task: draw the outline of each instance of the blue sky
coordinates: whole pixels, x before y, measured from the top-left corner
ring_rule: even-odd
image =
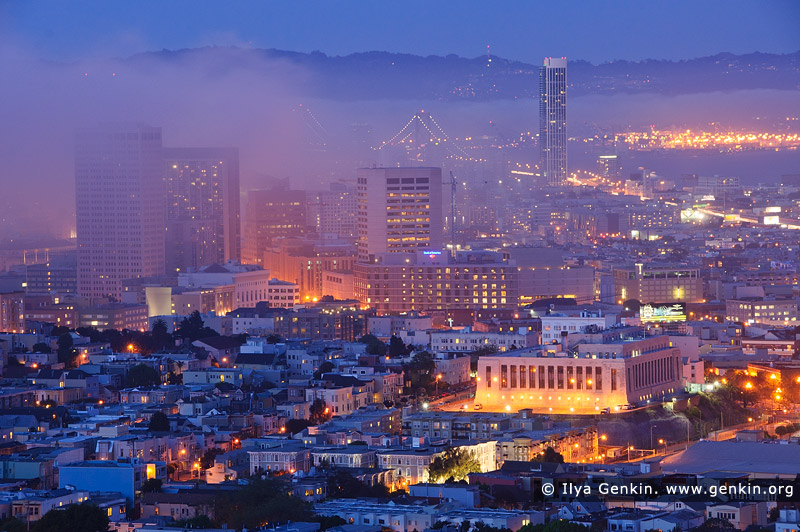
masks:
[[[68,60],[90,57],[123,56],[149,50],[172,49],[211,45],[237,45],[309,52],[317,50],[333,55],[378,50],[424,55],[453,53],[471,58],[484,54],[489,44],[494,55],[537,63],[542,56],[552,55],[601,62],[616,59],[684,59],[724,52],[743,53],[755,51],[782,53],[800,51],[800,2],[792,0],[768,1],[715,0],[521,1],[423,0],[275,1],[233,0],[214,2],[203,0],[0,0],[0,46],[22,47],[45,59]]]

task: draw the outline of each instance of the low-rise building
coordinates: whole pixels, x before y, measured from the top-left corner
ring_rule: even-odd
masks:
[[[253,440],[246,440],[248,444],[247,450],[250,460],[250,474],[254,475],[263,472],[286,472],[293,473],[299,471],[308,472],[311,464],[311,452],[301,441],[287,440],[257,439]]]
[[[495,347],[499,352],[539,345],[539,334],[525,327],[520,327],[514,332],[481,332],[473,331],[471,327],[465,327],[461,329],[452,329],[430,332],[431,348],[436,352],[459,352],[466,353],[489,347]]]
[[[351,444],[346,447],[342,447],[315,449],[311,453],[312,461],[314,466],[320,466],[324,464],[334,467],[363,468],[373,468],[377,466],[376,451],[368,449],[366,445],[357,444],[353,445]]]
[[[730,321],[748,324],[783,325],[796,325],[798,318],[798,309],[797,300],[791,299],[753,298],[730,299],[726,301],[726,319]]]

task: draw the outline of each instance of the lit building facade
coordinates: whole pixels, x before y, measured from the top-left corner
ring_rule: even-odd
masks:
[[[24,302],[25,292],[14,292],[0,293],[0,332],[9,332],[20,333],[24,331],[25,321]]]
[[[540,119],[539,142],[541,154],[541,170],[547,184],[551,186],[563,186],[566,182],[567,174],[567,58],[545,58],[539,74],[539,103]]]
[[[441,251],[443,226],[442,211],[442,181],[441,168],[415,167],[411,168],[377,168],[359,169],[357,173],[357,245],[359,261],[374,262],[378,255],[389,253],[411,253],[421,250]]]
[[[76,216],[78,255],[78,291],[81,296],[120,300],[122,295],[122,281],[126,279],[163,274],[165,270],[165,219],[161,128],[138,125],[112,125],[78,131],[75,164],[76,186]]]
[[[798,309],[797,300],[791,299],[743,298],[731,299],[726,301],[726,317],[728,321],[750,324],[756,323],[767,325],[796,325],[798,318]]]
[[[565,352],[538,348],[482,357],[478,360],[478,378],[475,402],[482,405],[484,409],[498,411],[516,411],[527,407],[536,412],[571,413],[596,413],[604,409],[614,410],[628,404],[657,400],[681,389],[682,367],[679,349],[672,346],[667,335],[627,341],[598,344],[579,344],[576,356],[568,356]]]
[[[271,190],[253,190],[248,193],[244,227],[244,246],[242,250],[242,263],[262,265],[264,254],[275,238],[297,237],[306,234],[308,224],[307,217],[306,192],[286,189],[273,189]]]
[[[239,260],[241,255],[239,178],[239,157],[237,148],[165,148],[163,152],[165,164],[165,184],[167,216],[167,265],[169,271],[184,270],[232,260]]]
[[[267,248],[263,255],[263,267],[269,270],[272,277],[299,285],[301,300],[311,300],[330,294],[323,289],[325,275],[330,272],[350,272],[355,259],[352,245],[334,245],[298,239],[280,239]],[[352,291],[347,298],[352,297]]]
[[[498,252],[458,252],[455,259],[440,252],[428,252],[422,251],[415,254],[383,254],[377,263],[357,262],[354,267],[354,291],[357,299],[382,314],[416,311],[424,312],[469,309],[516,309],[518,305],[518,271],[514,261],[504,261]]]
[[[300,293],[298,285],[290,282],[273,279],[269,279],[266,300],[271,308],[291,308],[300,303]]]
[[[144,305],[115,303],[111,303],[89,308],[77,309],[77,327],[91,327],[100,330],[112,329],[121,330],[126,329],[145,332],[149,330],[148,307]]]
[[[341,183],[333,183],[329,191],[321,192],[316,195],[316,202],[310,208],[316,228],[318,234],[335,235],[340,238],[352,238],[356,236],[356,219],[357,207],[356,190],[354,186]]]
[[[519,267],[519,291],[521,303],[530,303],[539,299],[558,298],[574,298],[578,304],[584,304],[591,303],[594,299],[595,269],[590,267]]]
[[[616,321],[616,315],[605,314],[600,310],[594,311],[582,310],[576,314],[570,315],[561,312],[547,314],[540,317],[542,325],[542,343],[547,344],[563,344],[569,334],[573,334],[586,332],[590,330],[602,330],[613,325]]]
[[[634,299],[643,303],[658,302],[678,302],[699,303],[704,301],[703,292],[703,282],[698,268],[674,267],[651,267],[638,262],[633,268],[614,268],[613,273],[615,296],[615,302],[620,304],[628,300]]]

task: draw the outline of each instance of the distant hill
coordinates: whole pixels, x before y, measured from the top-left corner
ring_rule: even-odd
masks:
[[[245,69],[251,74],[260,69],[267,75],[278,64],[301,73],[302,82],[299,88],[304,96],[341,100],[404,99],[479,100],[526,98],[536,97],[538,82],[538,66],[493,56],[490,65],[485,56],[472,59],[455,56],[420,56],[382,52],[357,53],[345,56],[329,56],[319,52],[301,53],[267,49],[245,49],[229,47],[209,47],[171,51],[167,50],[138,54],[122,61],[132,66],[145,66],[152,61],[190,64],[213,75]],[[782,55],[759,53],[740,55],[724,53],[713,56],[681,61],[646,60],[638,62],[616,61],[596,65],[580,60],[569,62],[570,95],[630,93],[684,94],[745,89],[767,89],[800,90],[800,52]]]

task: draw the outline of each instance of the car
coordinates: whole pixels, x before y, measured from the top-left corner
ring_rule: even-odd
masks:
[[[473,408],[475,409],[473,410],[482,410],[483,406],[482,404],[475,404]]]
[[[611,409],[609,408],[611,407],[605,407],[607,408],[603,408],[600,413],[603,414],[610,414]]]

